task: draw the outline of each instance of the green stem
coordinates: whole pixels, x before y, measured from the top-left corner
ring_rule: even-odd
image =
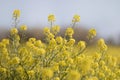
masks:
[[[76,22],[74,22],[72,27],[74,30],[76,23]]]

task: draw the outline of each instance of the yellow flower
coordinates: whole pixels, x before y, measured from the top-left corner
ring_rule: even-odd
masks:
[[[34,47],[35,47],[33,43],[29,42],[26,42],[26,46],[30,49],[34,49]]]
[[[68,46],[73,46],[75,42],[75,39],[70,39],[67,43]]]
[[[18,66],[16,69],[17,72],[22,74],[24,71],[24,70],[22,66]]]
[[[92,56],[94,60],[99,60],[101,56],[100,54],[96,52],[96,54],[95,52]]]
[[[9,39],[2,39],[2,43],[6,45],[10,44],[9,43]]]
[[[6,48],[6,45],[4,43],[0,42],[0,48]]]
[[[51,33],[50,33],[46,36],[50,39],[53,39],[55,36]]]
[[[35,73],[34,70],[29,70],[31,71],[27,71],[27,74],[30,76],[34,76]]]
[[[60,80],[60,78],[59,77],[55,77],[55,79],[53,80]]]
[[[104,38],[103,40],[102,38],[98,40],[98,46],[100,46],[104,44],[105,44]]]
[[[98,68],[99,65],[98,62],[95,62],[92,64],[93,68],[96,68],[94,69]]]
[[[51,45],[56,45],[56,40],[55,39],[51,39],[49,42],[49,45],[53,46]]]
[[[92,62],[92,60],[88,57],[84,57],[86,58],[82,58],[78,65],[81,70],[85,73],[86,73],[90,70]]]
[[[80,20],[80,16],[76,14],[76,16],[75,14],[72,20],[72,22],[79,22]]]
[[[80,80],[80,73],[78,71],[72,70],[68,73],[67,78],[66,80]]]
[[[7,69],[6,71],[6,68],[4,68],[0,67],[0,73],[6,73]]]
[[[65,50],[65,51],[62,52],[62,56],[60,57],[69,57],[70,56],[70,52]]]
[[[38,47],[40,47],[42,44],[41,40],[36,40],[38,41],[35,41],[34,45]]]
[[[54,71],[58,71],[59,69],[59,64],[58,63],[54,63],[52,66],[52,70]]]
[[[28,50],[24,47],[23,47],[19,49],[18,52],[19,55],[22,56],[28,55]]]
[[[48,21],[50,22],[54,22],[56,20],[54,14],[50,14],[48,17]]]
[[[87,80],[98,80],[98,78],[96,77],[91,77]]]
[[[101,52],[107,51],[108,48],[106,44],[105,43],[104,39],[100,39],[99,41],[98,39],[98,46]]]
[[[34,43],[36,40],[36,38],[29,38],[29,42]]]
[[[49,68],[44,68],[42,71],[42,79],[44,79],[49,78],[49,79],[53,77],[53,71]]]
[[[65,35],[68,36],[72,36],[74,34],[74,30],[71,28],[67,28],[65,32]]]
[[[120,76],[120,69],[118,69],[117,71],[116,69],[116,73],[115,71],[116,75]]]
[[[103,66],[102,65],[101,70],[106,71],[107,71],[108,67],[107,69],[107,66]]]
[[[20,36],[18,34],[14,36],[16,41],[19,41],[20,40]]]
[[[20,61],[19,57],[13,57],[11,61],[11,64],[19,64],[20,62]]]
[[[90,69],[89,71],[91,75],[95,75],[95,70],[94,69]]]
[[[7,50],[7,48],[4,48],[1,50],[2,54],[3,57],[7,57],[9,54]]]
[[[47,27],[45,27],[44,30],[43,30],[45,35],[48,35],[50,33],[50,29]]]
[[[46,53],[45,49],[41,48],[39,49],[38,50],[36,54],[38,55],[42,55]]]
[[[92,28],[92,29],[89,30],[88,35],[88,39],[91,39],[95,37],[96,35],[96,30]]]
[[[67,63],[69,64],[73,64],[74,62],[72,58],[68,58]]]
[[[59,62],[59,65],[62,66],[66,66],[66,62],[63,60]]]
[[[26,25],[22,25],[21,27],[20,25],[20,30],[22,31],[26,31],[27,30],[27,26]]]
[[[61,37],[56,37],[56,41],[58,44],[62,44],[63,40],[63,38]]]
[[[101,60],[99,63],[100,66],[104,66],[105,65],[105,61]]]
[[[98,75],[99,79],[101,79],[105,77],[105,74],[101,72],[99,72]]]
[[[13,35],[17,34],[18,32],[17,28],[13,28],[10,30],[10,34]]]
[[[19,18],[20,16],[20,10],[16,9],[15,11],[14,9],[13,16],[15,18]]]
[[[78,46],[79,49],[82,50],[86,48],[86,44],[85,41],[79,41],[77,46]]]
[[[60,26],[56,25],[57,26],[53,26],[52,28],[52,32],[55,36],[60,30]]]

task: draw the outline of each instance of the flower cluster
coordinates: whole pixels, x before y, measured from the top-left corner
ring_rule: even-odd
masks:
[[[17,34],[22,31],[22,32],[27,30],[27,26],[24,25],[19,28],[21,29],[13,28],[10,31],[10,38],[6,39],[2,39],[0,42],[0,80],[119,80],[120,78],[120,64],[117,63],[117,58],[108,54],[110,53],[105,52],[107,51],[107,46],[104,40],[105,39],[99,39],[97,43],[98,47],[98,51],[92,52],[94,54],[88,55],[87,52],[87,44],[85,41],[81,40],[77,43],[73,37],[72,37],[74,33],[74,29],[70,27],[67,28],[65,32],[65,37],[59,36],[57,36],[57,34],[60,30],[59,26],[56,26],[51,28],[45,27],[44,29],[45,41],[37,40],[37,39],[33,37],[23,42],[20,41],[24,38]],[[88,35],[91,39],[96,36],[96,30],[92,29],[88,31]],[[55,20],[55,16],[53,15],[49,15],[48,20],[49,21],[53,21]],[[75,16],[75,21],[78,22],[79,20],[79,16]]]

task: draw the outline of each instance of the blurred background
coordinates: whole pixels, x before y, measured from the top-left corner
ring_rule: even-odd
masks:
[[[81,21],[76,25],[77,29],[79,29],[81,30],[77,32],[83,32],[83,34],[87,30],[91,28],[95,28],[97,31],[99,37],[103,37],[104,38],[109,42],[115,44],[120,44],[120,0],[1,0],[0,3],[0,37],[2,37],[5,35],[5,31],[10,29],[12,26],[12,13],[14,9],[18,9],[21,10],[21,14],[19,26],[25,24],[30,28],[36,32],[36,30],[39,32],[38,28],[43,28],[41,27],[49,26],[48,20],[47,19],[48,15],[52,13],[53,14],[56,16],[56,20],[55,24],[59,25],[63,28],[69,27],[71,24],[72,19],[75,13],[81,16]]]

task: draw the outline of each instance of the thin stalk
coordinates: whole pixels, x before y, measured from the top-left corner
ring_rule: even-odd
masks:
[[[75,28],[76,22],[74,22],[72,26],[72,28]]]

